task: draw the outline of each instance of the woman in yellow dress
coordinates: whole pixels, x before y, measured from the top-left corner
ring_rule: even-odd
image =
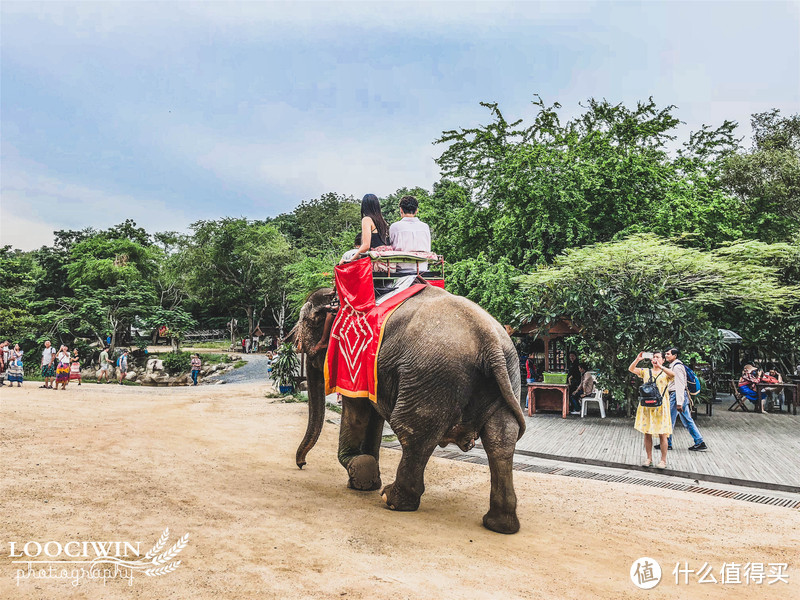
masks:
[[[651,360],[652,366],[649,370],[635,367],[644,357],[641,351],[631,364],[628,370],[636,375],[646,382],[650,379],[651,371],[657,387],[663,397],[661,406],[653,408],[638,406],[634,428],[644,434],[644,444],[647,457],[642,466],[649,467],[653,465],[653,436],[657,434],[660,438],[661,461],[655,467],[662,469],[666,468],[668,439],[672,432],[672,426],[667,388],[673,377],[661,368],[664,361],[663,352],[655,351]]]

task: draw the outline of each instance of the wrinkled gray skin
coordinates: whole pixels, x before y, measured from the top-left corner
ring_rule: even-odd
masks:
[[[424,490],[424,469],[437,444],[443,447],[452,442],[467,452],[479,436],[488,456],[491,474],[490,510],[483,517],[483,525],[493,531],[510,534],[519,531],[512,471],[514,447],[526,427],[516,393],[520,387],[518,356],[507,333],[488,313],[470,301],[429,286],[402,304],[387,321],[378,358],[377,404],[365,398],[343,398],[338,458],[349,474],[349,488],[366,491],[380,489],[379,452],[384,421],[388,420],[402,447],[402,456],[394,482],[383,489],[382,497],[391,510],[417,510]],[[296,462],[302,468],[321,431],[325,413],[324,374],[325,348],[314,354],[312,350],[323,335],[327,306],[334,298],[333,290],[325,288],[311,294],[302,309],[293,339],[307,354],[307,372],[309,392],[309,419],[306,434],[297,451]]]

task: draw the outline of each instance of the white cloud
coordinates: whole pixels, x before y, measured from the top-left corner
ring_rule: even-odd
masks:
[[[57,225],[21,216],[16,212],[20,207],[8,202],[3,198],[0,202],[0,246],[10,245],[23,250],[29,250],[53,243],[53,231],[62,228]]]
[[[46,168],[31,161],[23,161],[13,157],[13,149],[4,148],[2,167],[2,187],[0,191],[0,242],[26,251],[53,243],[53,231],[65,229],[82,229],[88,227],[107,229],[130,218],[150,232],[169,230],[186,230],[190,222],[200,217],[193,215],[189,206],[173,206],[160,199],[131,195],[75,183],[48,173]]]

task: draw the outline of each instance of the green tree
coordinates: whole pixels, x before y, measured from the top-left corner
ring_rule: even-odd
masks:
[[[141,241],[149,242],[149,238],[130,221],[119,228],[125,232],[125,236],[112,230],[90,236],[74,245],[70,252],[70,262],[67,268],[69,285],[75,291],[74,298],[62,298],[60,309],[64,318],[59,319],[57,315],[50,315],[55,323],[69,323],[70,319],[77,319],[80,326],[88,326],[99,340],[103,338],[102,332],[110,332],[112,338],[111,347],[115,347],[120,333],[133,322],[137,315],[150,313],[157,304],[152,278],[157,272],[157,253],[153,247],[142,245]]]
[[[450,265],[446,278],[448,292],[466,297],[481,306],[502,324],[508,324],[512,322],[514,315],[514,307],[519,297],[515,279],[521,274],[510,263],[506,258],[500,258],[497,263],[490,263],[484,254],[480,253],[476,258],[463,260]]]
[[[199,221],[191,225],[194,232],[189,249],[188,262],[192,267],[188,285],[193,295],[201,302],[212,303],[227,311],[230,318],[235,316],[235,310],[244,311],[248,322],[248,335],[252,335],[257,321],[270,307],[277,308],[285,295],[287,283],[282,269],[292,260],[291,248],[284,236],[273,225],[262,222],[252,222],[242,218],[224,218],[214,221]]]
[[[554,260],[553,264],[521,277],[522,297],[519,320],[546,325],[561,317],[569,317],[581,331],[581,336],[592,351],[590,357],[604,376],[603,383],[620,399],[632,397],[627,367],[638,351],[675,345],[686,351],[712,357],[721,350],[717,327],[711,316],[712,312],[740,310],[764,316],[778,316],[797,307],[800,296],[800,287],[782,284],[778,267],[764,265],[756,279],[747,264],[730,258],[730,254],[710,252],[681,246],[672,241],[648,233],[613,242],[592,245],[568,251]]]
[[[302,202],[288,215],[282,215],[271,222],[289,239],[294,247],[313,253],[330,249],[332,239],[336,238],[342,231],[358,231],[360,227],[360,201],[331,192],[318,198]]]
[[[800,114],[782,118],[778,109],[752,115],[753,144],[749,151],[729,155],[724,163],[723,182],[741,200],[744,216],[743,227],[748,236],[767,242],[796,240],[800,234]]]
[[[558,115],[560,104],[546,106],[538,97],[533,103],[539,110],[531,124],[507,120],[496,104],[485,103],[493,118],[489,125],[446,131],[436,142],[447,146],[437,161],[446,180],[463,188],[470,197],[467,201],[451,195],[449,200],[459,214],[459,219],[438,210],[448,227],[435,226],[438,246],[456,249],[466,247],[470,257],[476,256],[474,246],[480,247],[492,262],[506,256],[514,266],[523,269],[549,262],[565,249],[601,241],[607,241],[636,232],[652,231],[665,235],[692,233],[694,242],[709,248],[737,237],[740,219],[734,199],[723,189],[717,164],[725,154],[735,150],[734,123],[726,122],[714,130],[706,128],[692,135],[680,154],[673,157],[670,150],[679,122],[671,105],[660,109],[652,99],[629,108],[624,105],[589,99],[582,114],[562,125]],[[479,233],[464,234],[463,228],[487,233],[483,241]],[[437,203],[437,191],[433,193],[433,205]]]
[[[0,343],[7,339],[13,343],[35,339],[37,321],[35,313],[31,312],[32,304],[36,298],[35,289],[37,279],[41,278],[43,273],[31,254],[12,250],[11,246],[0,247]]]

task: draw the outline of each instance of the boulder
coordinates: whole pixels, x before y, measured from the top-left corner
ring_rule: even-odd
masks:
[[[137,372],[134,371],[130,371],[126,374],[125,379],[128,381],[136,382],[139,375]]]
[[[164,367],[163,366],[163,360],[159,359],[152,358],[147,361],[146,370],[148,372],[163,371]]]

